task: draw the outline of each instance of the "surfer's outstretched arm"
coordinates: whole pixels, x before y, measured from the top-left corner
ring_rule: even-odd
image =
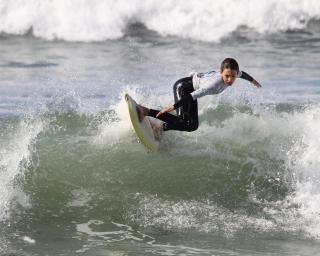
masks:
[[[259,82],[254,79],[251,83],[258,88],[262,88],[262,86]]]
[[[239,76],[238,77],[242,79],[246,80],[252,83],[252,84],[258,88],[261,88],[262,87],[260,83],[253,78],[253,77],[244,71],[240,71],[239,74]]]

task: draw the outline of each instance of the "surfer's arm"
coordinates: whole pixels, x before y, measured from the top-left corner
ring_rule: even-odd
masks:
[[[170,112],[180,107],[186,103],[190,101],[193,101],[194,100],[192,96],[190,95],[192,94],[187,94],[187,95],[183,97],[177,102],[175,104],[162,109],[163,110],[160,110],[156,117],[158,117],[163,114],[169,112]]]
[[[165,113],[166,113],[170,112],[174,110],[174,106],[172,105],[173,106],[169,106],[165,108],[164,108],[158,112],[158,114],[156,116],[157,118],[161,115]]]
[[[163,114],[164,113],[170,112],[190,102],[197,100],[197,99],[206,95],[210,94],[210,90],[215,87],[215,83],[209,83],[207,86],[200,88],[184,96],[177,102],[173,105],[165,108],[160,111],[157,116],[157,117]]]
[[[262,87],[260,83],[256,81],[253,77],[244,71],[240,71],[238,77],[242,79],[246,80],[250,82],[255,86],[258,88],[261,88]]]

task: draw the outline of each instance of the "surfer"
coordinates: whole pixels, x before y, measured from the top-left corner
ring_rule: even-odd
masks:
[[[150,109],[140,105],[137,106],[137,110],[140,123],[145,116],[151,116],[164,122],[161,125],[157,127],[157,133],[164,131],[172,130],[187,131],[191,132],[197,129],[199,124],[198,119],[198,106],[197,99],[206,95],[210,95],[222,93],[226,89],[233,84],[238,77],[248,81],[258,88],[263,87],[254,78],[247,73],[239,70],[239,66],[236,60],[232,58],[225,58],[221,64],[220,70],[219,72],[213,71],[202,73],[195,73],[191,76],[180,79],[174,84],[173,89],[175,104],[171,105],[160,110]],[[170,112],[176,110],[177,115],[170,114]]]

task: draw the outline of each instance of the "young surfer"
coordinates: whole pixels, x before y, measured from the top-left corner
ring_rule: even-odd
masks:
[[[199,124],[198,119],[198,108],[197,99],[206,95],[219,94],[233,84],[238,77],[249,81],[258,88],[262,86],[254,78],[245,72],[239,70],[239,66],[236,60],[232,58],[225,58],[221,64],[220,70],[219,72],[213,71],[205,73],[196,73],[189,77],[182,78],[175,83],[173,87],[175,104],[164,108],[160,110],[149,109],[140,105],[137,106],[137,110],[140,122],[146,116],[150,116],[163,121],[162,126],[157,128],[164,131],[172,130],[187,131],[191,132],[197,129]],[[172,110],[177,110],[177,115],[169,114]]]

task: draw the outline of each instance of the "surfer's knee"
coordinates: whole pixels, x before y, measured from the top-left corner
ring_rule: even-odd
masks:
[[[191,132],[197,130],[199,126],[198,122],[190,122],[187,127],[187,131]]]

